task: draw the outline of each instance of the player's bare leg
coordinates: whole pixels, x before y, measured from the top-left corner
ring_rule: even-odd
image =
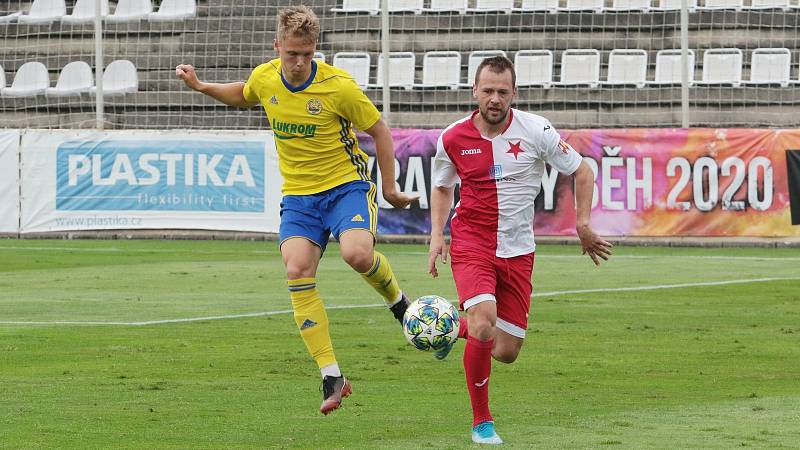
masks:
[[[342,257],[345,262],[362,275],[366,282],[372,286],[382,297],[395,318],[402,323],[402,319],[408,306],[409,300],[400,289],[388,260],[384,255],[374,250],[374,236],[368,229],[351,229],[341,233],[339,239]]]
[[[288,239],[281,244],[281,251],[287,274],[287,283],[294,312],[294,317],[302,338],[309,352],[317,363],[322,376],[323,401],[319,411],[326,415],[340,406],[342,399],[350,394],[352,388],[341,372],[335,357],[329,332],[329,324],[324,305],[317,289],[315,275],[322,253],[320,247],[305,238],[296,237]]]

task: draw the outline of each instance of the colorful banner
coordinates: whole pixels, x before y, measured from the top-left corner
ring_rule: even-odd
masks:
[[[800,130],[720,129],[610,129],[606,130],[561,130],[562,137],[583,155],[597,175],[591,223],[600,234],[611,236],[800,236],[800,227],[791,225],[786,156],[786,150],[800,149]],[[440,130],[393,130],[396,148],[397,187],[410,194],[422,196],[420,203],[402,211],[395,210],[383,202],[379,220],[379,234],[428,234],[430,229],[429,209],[431,164]],[[571,177],[565,177],[549,168],[536,202],[535,227],[537,235],[575,235],[575,215]],[[358,135],[362,148],[374,156],[374,145],[368,135]]]
[[[103,132],[57,131],[27,131],[22,137],[22,191],[24,200],[21,209],[22,232],[104,229],[197,229],[278,232],[281,177],[278,173],[277,158],[271,132],[223,134],[143,131]]]
[[[2,130],[0,133],[0,233],[15,233],[19,231],[19,147],[20,136],[18,130]]]

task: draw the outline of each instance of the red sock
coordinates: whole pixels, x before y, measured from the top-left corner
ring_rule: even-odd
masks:
[[[460,339],[466,339],[468,336],[468,323],[465,317],[463,316],[459,316],[459,324],[460,322],[458,337]]]
[[[469,335],[466,343],[463,357],[467,386],[473,411],[473,426],[485,421],[489,421],[493,420],[490,412],[488,403],[489,397],[489,379],[491,371],[491,355],[494,341],[481,341]]]

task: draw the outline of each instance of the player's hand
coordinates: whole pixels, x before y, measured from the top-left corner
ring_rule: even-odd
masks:
[[[587,224],[583,226],[578,226],[576,229],[582,245],[582,254],[588,254],[593,261],[595,265],[600,266],[600,259],[607,261],[611,255],[613,245],[596,234]]]
[[[175,71],[176,73],[176,77],[180,79],[190,88],[194,90],[198,90],[201,83],[200,82],[196,74],[195,68],[191,65],[187,64],[181,64],[176,67]]]
[[[438,271],[436,267],[436,261],[439,256],[443,264],[447,263],[449,251],[449,246],[441,233],[437,235],[432,235],[429,248],[429,258],[428,271],[432,276],[434,278],[438,277]]]
[[[388,202],[394,207],[398,209],[404,209],[413,202],[418,200],[420,196],[410,196],[406,194],[395,189],[391,191],[384,190],[383,195],[384,199]]]

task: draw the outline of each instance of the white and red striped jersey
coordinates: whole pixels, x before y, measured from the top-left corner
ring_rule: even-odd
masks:
[[[565,175],[569,175],[576,171],[582,160],[581,155],[564,142],[548,120],[540,116],[510,108],[507,126],[502,133],[491,139],[482,136],[473,123],[472,118],[478,111],[446,128],[439,137],[433,170],[433,185],[441,187],[452,187],[461,179],[460,199],[451,223],[452,238],[494,248],[498,257],[510,258],[535,251],[533,224],[534,214],[534,201],[539,192],[546,163]]]

